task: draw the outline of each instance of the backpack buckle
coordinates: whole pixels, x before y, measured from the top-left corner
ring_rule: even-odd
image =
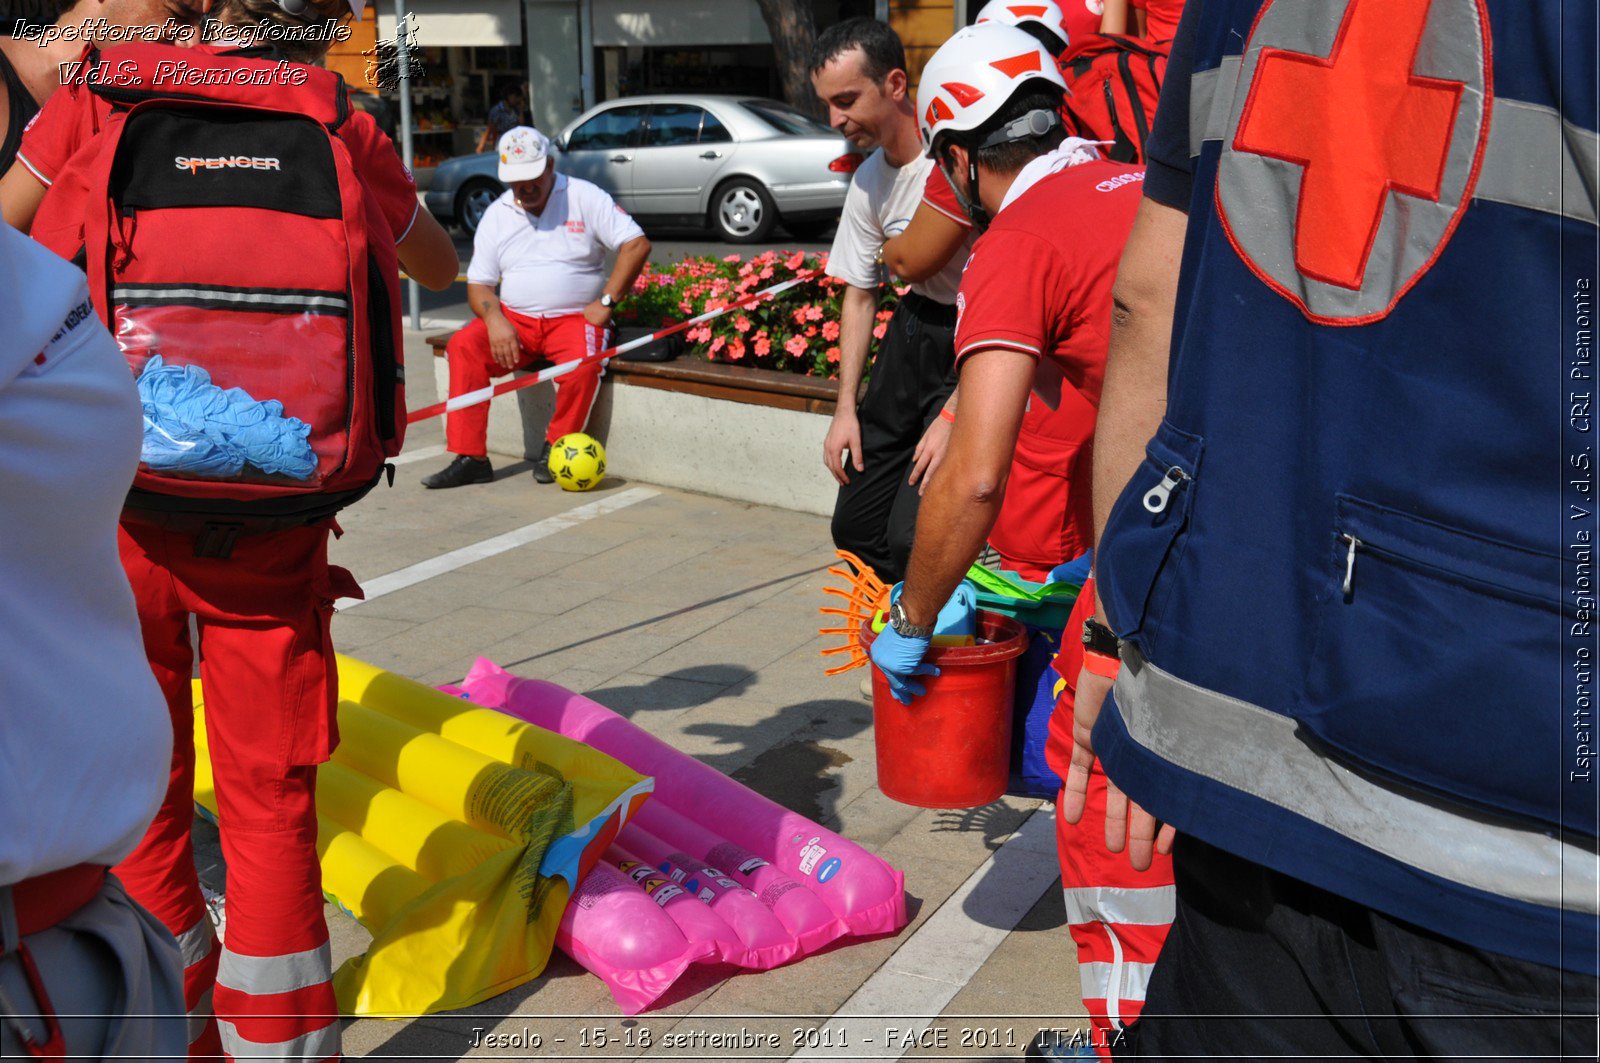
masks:
[[[195,538],[194,557],[229,560],[239,536],[244,526],[242,522],[207,522]]]

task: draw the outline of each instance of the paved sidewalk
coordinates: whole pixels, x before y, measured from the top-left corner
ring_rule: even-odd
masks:
[[[1055,867],[1051,809],[1012,798],[969,812],[924,811],[889,801],[876,787],[870,704],[857,691],[863,671],[826,679],[817,610],[832,555],[826,519],[628,482],[625,467],[588,495],[535,484],[526,465],[499,461],[495,483],[441,492],[424,491],[417,481],[447,460],[442,454],[402,464],[394,490],[380,489],[347,514],[334,557],[371,589],[385,576],[564,514],[573,522],[552,534],[395,590],[336,615],[332,634],[341,651],[432,685],[459,678],[480,653],[521,675],[550,679],[590,697],[756,790],[875,851],[905,873],[912,924],[896,936],[844,945],[775,971],[731,976],[692,967],[667,1006],[624,1022],[603,983],[557,951],[541,978],[470,1010],[403,1021],[360,1020],[346,1024],[347,1054],[426,1058],[789,1058],[797,1054],[893,1058],[929,1055],[1015,1059],[1039,1027],[1086,1026]],[[366,947],[366,932],[330,905],[336,964]],[[437,423],[414,430],[407,449],[426,454],[440,439]],[[410,380],[429,380],[426,364],[413,364]],[[620,508],[579,519],[605,502]],[[413,336],[410,362],[425,358]]]

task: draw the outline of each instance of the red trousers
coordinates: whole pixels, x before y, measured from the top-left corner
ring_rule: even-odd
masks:
[[[1151,868],[1141,873],[1130,868],[1127,853],[1107,852],[1104,836],[1107,779],[1096,760],[1089,782],[1086,811],[1076,826],[1057,815],[1057,842],[1069,929],[1077,948],[1082,996],[1094,1029],[1096,1050],[1106,1060],[1117,1029],[1136,1020],[1143,1006],[1150,973],[1175,914],[1175,889],[1171,859],[1156,853]],[[1074,694],[1083,655],[1081,636],[1083,620],[1093,612],[1093,594],[1082,595],[1067,624],[1056,666],[1066,681],[1050,723],[1046,749],[1046,762],[1065,780],[1071,762]]]
[[[328,758],[336,742],[337,681],[329,628],[333,600],[361,592],[347,572],[327,564],[327,525],[238,538],[231,559],[195,558],[194,537],[125,521],[119,531],[120,556],[135,593],[148,660],[168,702],[175,748],[167,792],[155,822],[134,852],[115,870],[130,892],[180,939],[186,965],[185,996],[191,1019],[191,1058],[223,1052],[230,1058],[338,1059],[339,1030],[316,847],[315,766]],[[190,614],[197,624],[207,740],[214,773],[227,878],[225,946],[218,949],[196,877],[191,842],[195,765]]]
[[[515,368],[519,369],[540,358],[559,363],[570,362],[606,348],[610,331],[590,325],[581,313],[547,318],[523,316],[505,308],[504,314],[516,329],[524,356]],[[491,379],[514,371],[495,362],[491,354],[487,328],[482,319],[475,319],[453,335],[448,344],[449,390],[451,398],[489,386]],[[584,431],[598,391],[603,369],[598,361],[557,379],[555,410],[546,431],[546,441],[552,443],[566,434]],[[487,449],[488,403],[482,403],[447,414],[446,449],[455,454],[484,457]]]

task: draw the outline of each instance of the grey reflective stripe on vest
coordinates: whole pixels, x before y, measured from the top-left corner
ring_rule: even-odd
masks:
[[[331,949],[327,942],[316,948],[297,953],[268,957],[247,956],[231,951],[224,945],[216,980],[218,984],[239,992],[258,996],[292,992],[331,980]]]
[[[1456,805],[1387,780],[1360,774],[1316,751],[1298,736],[1295,721],[1267,709],[1199,687],[1144,661],[1135,646],[1124,645],[1124,664],[1115,687],[1115,701],[1131,739],[1144,748],[1175,766],[1308,819],[1381,855],[1445,880],[1516,901],[1588,915],[1600,914],[1600,881],[1594,851],[1553,838],[1539,830]]]
[[[1597,190],[1596,157],[1600,150],[1600,135],[1567,122],[1552,108],[1504,98],[1494,99],[1489,138],[1473,198],[1550,213],[1591,224],[1597,223]],[[1205,141],[1222,141],[1227,135],[1242,62],[1239,56],[1226,56],[1216,68],[1195,74],[1191,80],[1190,157],[1199,156]],[[1561,158],[1559,168],[1550,162],[1557,151]]]
[[[242,1037],[235,1023],[219,1019],[218,1026],[223,1049],[231,1058],[239,1060],[291,1060],[318,1061],[333,1058],[341,1054],[340,1021],[335,1017],[327,1026],[286,1041],[273,1043],[256,1042]]]

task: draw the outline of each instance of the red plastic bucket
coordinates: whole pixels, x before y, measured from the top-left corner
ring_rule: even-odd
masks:
[[[1015,618],[985,611],[978,614],[979,644],[969,647],[933,647],[925,660],[942,670],[939,676],[919,677],[927,692],[906,707],[895,700],[881,671],[872,667],[873,706],[878,783],[882,792],[893,800],[918,807],[946,809],[980,807],[1001,797],[1008,783],[1016,662],[1028,645],[1027,629]],[[869,623],[863,625],[862,643],[869,648],[875,637]]]

